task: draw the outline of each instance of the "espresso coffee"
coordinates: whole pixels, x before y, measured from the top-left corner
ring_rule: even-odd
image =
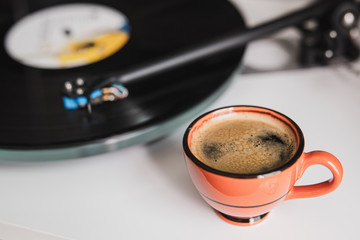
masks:
[[[277,119],[264,114],[252,113],[233,113],[228,115],[218,116],[206,122],[198,129],[193,133],[190,144],[190,148],[193,154],[201,161],[205,164],[213,168],[226,172],[244,174],[259,174],[273,170],[285,164],[294,156],[297,146],[297,141],[295,135],[289,126]]]

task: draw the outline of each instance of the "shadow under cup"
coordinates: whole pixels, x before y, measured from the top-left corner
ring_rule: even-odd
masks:
[[[326,194],[337,188],[341,181],[342,177],[342,167],[340,163],[334,156],[329,153],[321,151],[316,151],[308,153],[304,153],[304,138],[301,129],[291,119],[280,113],[266,108],[251,106],[231,106],[214,110],[204,114],[192,122],[187,129],[184,135],[183,144],[184,156],[189,174],[195,186],[203,198],[217,213],[222,219],[230,223],[242,226],[248,226],[256,224],[260,222],[267,216],[271,209],[282,201],[295,198],[314,197]],[[207,122],[217,117],[240,112],[251,113],[265,115],[279,120],[287,125],[293,132],[297,141],[297,149],[292,158],[283,165],[270,171],[257,174],[240,174],[221,171],[211,167],[205,164],[196,157],[191,151],[191,141],[194,133]],[[330,169],[334,177],[321,183],[305,186],[294,186],[295,182],[299,179],[307,168],[315,164],[320,164]]]

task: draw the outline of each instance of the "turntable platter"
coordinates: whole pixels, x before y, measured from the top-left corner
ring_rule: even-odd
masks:
[[[123,33],[128,34],[127,39],[119,38],[121,42],[106,54],[88,61],[79,63],[78,55],[67,54],[65,59],[71,59],[70,64],[51,62],[48,57],[46,61],[25,60],[18,57],[16,50],[32,40],[45,37],[34,30],[30,32],[28,25],[20,31],[22,20],[33,18],[37,21],[55,27],[49,28],[53,32],[57,31],[66,36],[74,36],[81,27],[61,24],[67,22],[48,18],[57,14],[43,14],[54,10],[60,16],[64,7],[76,8],[76,4],[69,1],[45,1],[35,0],[26,2],[21,9],[11,1],[1,2],[1,38],[3,42],[0,49],[1,74],[0,89],[0,100],[2,112],[0,120],[0,155],[3,160],[15,160],[69,158],[99,153],[149,141],[167,134],[184,122],[192,118],[219,96],[228,84],[230,76],[238,66],[244,52],[244,48],[236,52],[219,54],[161,74],[128,84],[129,96],[121,101],[109,102],[94,106],[91,115],[84,109],[70,110],[64,107],[61,91],[65,81],[85,74],[90,75],[102,74],[129,68],[142,63],[158,59],[168,54],[222,34],[245,28],[244,22],[240,14],[229,2],[220,0],[207,2],[205,6],[200,0],[186,0],[170,1],[152,0],[120,1],[108,0],[86,3],[92,18],[100,18],[103,10],[114,12],[114,19],[122,24]],[[29,33],[27,38],[15,38],[14,31],[20,35],[22,30]],[[52,45],[44,44],[38,49],[46,48],[53,49]],[[16,41],[21,41],[17,48]],[[77,17],[84,13],[72,15]],[[9,42],[16,46],[11,48]],[[42,25],[40,33],[44,31]]]

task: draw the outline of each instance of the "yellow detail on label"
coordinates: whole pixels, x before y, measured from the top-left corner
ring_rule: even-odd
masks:
[[[91,41],[77,42],[70,43],[67,47],[66,50],[58,55],[58,60],[64,65],[72,65],[72,63],[80,63],[78,62],[93,63],[99,61],[113,54],[123,47],[129,39],[129,35],[124,32],[113,32],[101,36]]]

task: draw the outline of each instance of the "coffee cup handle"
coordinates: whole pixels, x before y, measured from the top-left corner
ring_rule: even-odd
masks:
[[[299,186],[293,186],[287,195],[286,200],[294,199],[299,198],[307,198],[316,197],[330,193],[338,187],[342,181],[343,171],[342,165],[338,159],[330,153],[322,151],[312,151],[314,152],[304,153],[304,157],[302,163],[300,166],[299,173],[297,179],[301,178],[306,169],[311,166],[320,164],[328,168],[332,173],[333,177],[326,181],[319,183],[311,185]]]

